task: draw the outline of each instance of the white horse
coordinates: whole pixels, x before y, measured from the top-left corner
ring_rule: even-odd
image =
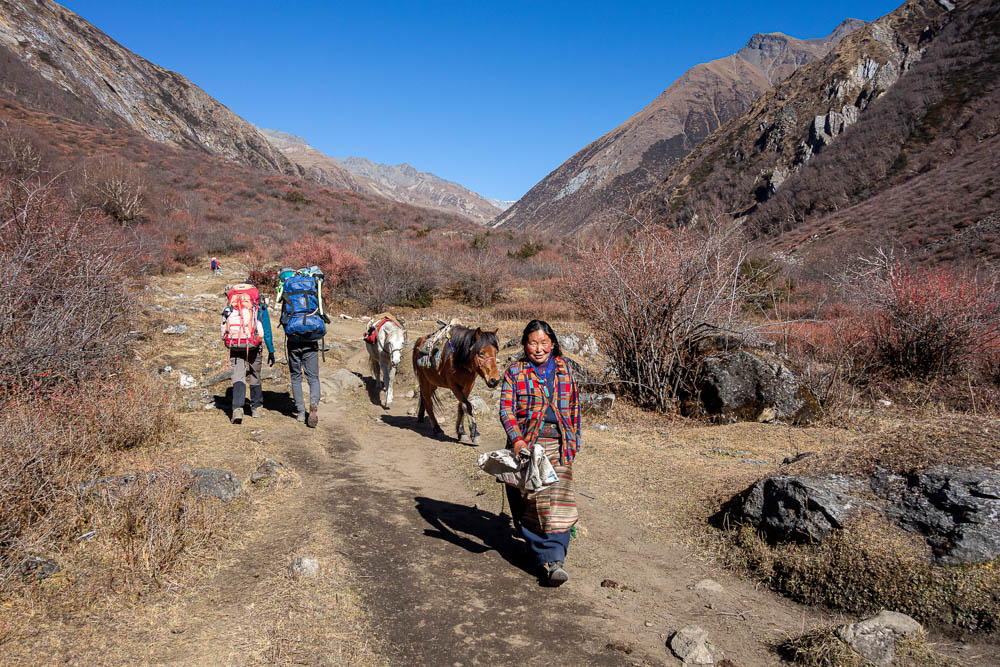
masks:
[[[369,357],[371,372],[377,383],[379,392],[385,391],[385,399],[384,406],[387,410],[391,405],[393,397],[392,385],[401,358],[401,354],[405,339],[405,330],[391,320],[387,320],[379,330],[374,343],[365,342]],[[367,329],[378,322],[374,320],[369,322]]]

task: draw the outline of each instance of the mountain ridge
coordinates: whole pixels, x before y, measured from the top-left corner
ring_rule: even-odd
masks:
[[[253,126],[178,73],[160,67],[127,49],[77,14],[49,0],[36,0],[31,4],[23,0],[0,0],[0,44],[23,65],[22,77],[31,71],[50,84],[51,94],[41,99],[35,96],[34,103],[69,109],[73,113],[86,106],[108,126],[127,126],[156,141],[180,147],[194,147],[244,165],[289,174],[298,174],[297,168],[268,142]],[[4,90],[31,96],[24,88],[34,88],[37,78],[26,87],[6,82]]]
[[[760,33],[751,37],[746,46],[735,54],[690,68],[649,104],[617,127],[584,147],[532,188],[526,195],[491,223],[492,227],[534,228],[551,226],[564,232],[606,222],[624,214],[634,199],[667,176],[672,166],[715,129],[747,108],[753,100],[770,87],[772,79],[783,78],[802,65],[826,54],[838,41],[865,22],[847,18],[825,37],[803,40],[776,33]]]
[[[499,205],[460,184],[420,170],[405,162],[397,165],[382,164],[362,157],[337,158],[326,155],[314,148],[303,138],[279,130],[261,129],[262,134],[282,153],[301,168],[308,177],[325,184],[384,197],[391,200],[461,215],[481,224],[487,223],[504,210]]]

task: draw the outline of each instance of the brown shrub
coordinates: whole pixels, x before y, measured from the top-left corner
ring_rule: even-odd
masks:
[[[123,370],[101,378],[59,385],[43,391],[8,388],[0,396],[0,532],[0,594],[9,586],[14,568],[28,555],[45,552],[70,535],[78,523],[74,501],[78,483],[101,475],[113,452],[137,448],[158,441],[170,424],[169,401],[164,389],[153,380]]]
[[[458,278],[459,289],[465,302],[480,307],[487,307],[493,305],[502,297],[507,281],[507,276],[504,270],[504,255],[494,248],[474,249],[468,252],[468,256],[461,263],[462,268]]]
[[[745,328],[744,307],[750,302],[757,280],[743,268],[748,248],[735,228],[712,225],[680,231],[641,226],[629,236],[612,235],[603,246],[585,253],[568,278],[575,304],[591,320],[621,385],[621,391],[632,396],[639,404],[663,411],[673,410],[676,402],[694,394],[702,343],[722,333],[742,333]]]
[[[119,223],[125,225],[134,225],[142,221],[146,215],[147,179],[143,170],[134,164],[122,158],[96,161],[83,170],[79,204],[83,207],[95,207]]]
[[[130,244],[118,229],[109,228],[100,218],[90,213],[74,214],[49,184],[38,178],[19,180],[1,178],[0,185],[0,292],[5,296],[0,302],[0,383],[29,382],[48,384],[63,379],[72,379],[99,368],[107,360],[122,354],[134,310],[129,288],[134,282],[128,262]]]
[[[366,309],[371,312],[383,311],[391,306],[400,305],[415,307],[425,307],[431,304],[440,283],[440,275],[435,257],[428,253],[421,253],[418,248],[411,246],[405,247],[397,243],[379,241],[370,242],[362,252],[366,268],[350,287],[350,294]]]

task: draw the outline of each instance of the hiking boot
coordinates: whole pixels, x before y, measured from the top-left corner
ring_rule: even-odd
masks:
[[[311,428],[316,428],[318,421],[318,405],[312,404],[310,407],[308,415],[306,421],[306,425]]]
[[[244,414],[243,408],[237,408],[233,410],[232,415],[231,422],[234,424],[241,424]]]
[[[568,580],[568,575],[564,569],[562,562],[557,561],[546,563],[544,567],[545,569],[545,585],[552,587],[557,587],[564,583]]]
[[[263,411],[262,407],[255,407],[251,406],[250,410],[246,414],[251,418],[259,418],[263,416]]]
[[[296,420],[301,423],[305,423],[306,421],[306,414],[303,412],[300,412],[296,413]]]

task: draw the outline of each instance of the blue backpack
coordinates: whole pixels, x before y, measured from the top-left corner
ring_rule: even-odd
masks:
[[[322,309],[320,292],[321,282],[315,276],[296,273],[286,279],[282,285],[281,296],[282,306],[281,323],[289,340],[296,342],[305,342],[321,340],[325,335],[327,319]]]

